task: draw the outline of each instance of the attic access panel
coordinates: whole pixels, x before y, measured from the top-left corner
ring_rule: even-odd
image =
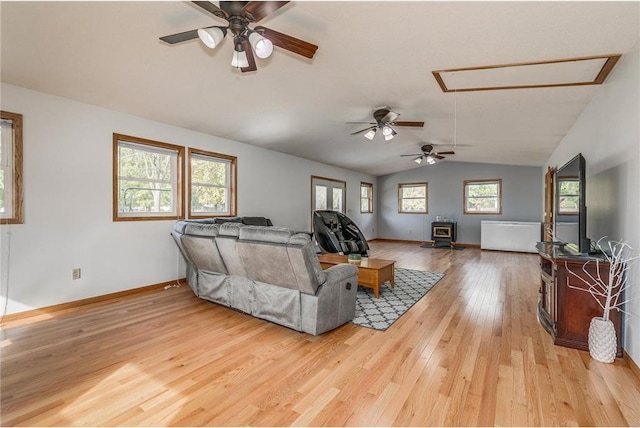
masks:
[[[458,92],[509,89],[537,88],[568,86],[594,85],[603,83],[621,56],[617,54],[610,55],[584,57],[544,61],[482,66],[432,71],[432,73],[443,92]]]

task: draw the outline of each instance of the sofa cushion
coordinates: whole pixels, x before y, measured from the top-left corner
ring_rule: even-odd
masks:
[[[281,244],[287,244],[295,232],[287,228],[255,226],[247,226],[240,229],[239,235],[239,239],[245,241],[265,242]]]
[[[219,235],[222,236],[238,237],[240,229],[244,227],[244,225],[240,223],[234,222],[228,222],[219,225]]]
[[[219,225],[205,222],[203,221],[185,221],[184,227],[182,233],[188,235],[193,235],[203,237],[215,237],[219,235]]]
[[[255,281],[277,285],[289,289],[299,290],[296,277],[290,261],[286,245],[269,242],[247,241],[241,239],[237,241],[237,251],[248,278]]]

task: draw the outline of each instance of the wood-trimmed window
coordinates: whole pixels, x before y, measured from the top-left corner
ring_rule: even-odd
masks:
[[[236,187],[237,157],[189,148],[188,152],[189,164],[188,186],[189,198],[189,218],[204,218],[213,217],[236,216],[237,191]]]
[[[162,220],[184,218],[184,156],[185,148],[181,146],[124,135],[113,133],[113,221]]]
[[[373,183],[361,182],[360,185],[360,213],[373,213]]]
[[[428,183],[423,182],[421,183],[398,183],[398,213],[407,213],[428,214]]]
[[[464,214],[501,214],[502,204],[502,179],[486,179],[482,180],[464,180]]]
[[[23,115],[4,111],[1,111],[0,146],[0,224],[21,224],[24,222],[23,203],[23,193],[22,172],[23,150],[22,136],[23,126]]]

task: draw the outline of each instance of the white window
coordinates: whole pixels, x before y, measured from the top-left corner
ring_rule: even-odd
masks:
[[[400,183],[398,186],[398,213],[415,213],[424,214],[428,213],[428,183]]]
[[[0,129],[0,223],[5,224],[16,224],[23,223],[22,190],[22,115],[3,111],[1,112]]]
[[[184,147],[118,134],[114,134],[114,220],[150,220],[183,218],[184,214],[183,202],[183,175]]]
[[[464,180],[464,214],[501,214],[502,199],[501,192],[502,179],[492,179],[488,180]]]
[[[236,216],[236,172],[237,158],[225,155],[193,149],[189,149],[189,163],[190,167],[189,178],[189,198],[190,202],[189,213],[189,218],[200,218],[222,216]]]

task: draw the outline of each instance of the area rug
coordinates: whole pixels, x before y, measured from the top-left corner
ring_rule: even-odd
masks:
[[[440,280],[444,277],[444,273],[438,273],[407,269],[395,268],[395,288],[391,288],[388,283],[381,286],[379,298],[375,298],[372,289],[360,286],[358,288],[356,306],[356,315],[352,323],[360,326],[383,331],[387,329],[419,300]]]

